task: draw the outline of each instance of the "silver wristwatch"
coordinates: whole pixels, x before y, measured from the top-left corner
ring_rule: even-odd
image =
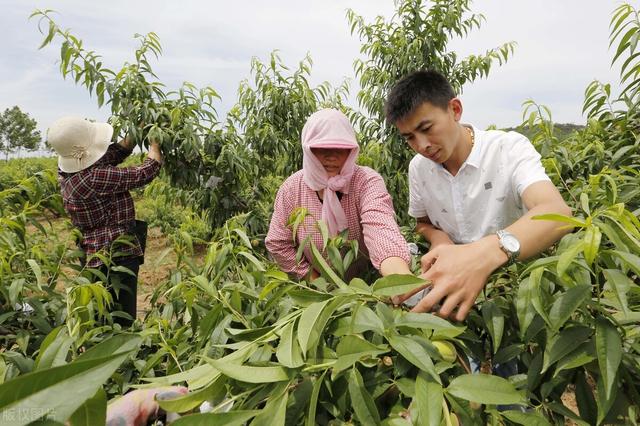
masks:
[[[508,258],[507,266],[513,264],[517,259],[520,253],[520,243],[516,236],[512,234],[505,230],[500,230],[496,232],[497,236],[498,236],[500,249],[507,254]]]

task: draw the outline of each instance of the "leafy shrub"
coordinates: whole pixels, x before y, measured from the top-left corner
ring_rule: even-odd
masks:
[[[311,283],[292,281],[261,254],[251,239],[265,224],[251,221],[267,215],[269,200],[288,164],[278,163],[278,155],[296,147],[293,136],[304,115],[285,107],[277,128],[269,128],[269,113],[293,93],[306,109],[335,97],[319,98],[303,82],[308,66],[303,62],[298,73],[280,85],[283,73],[275,57],[269,67],[257,65],[258,93],[244,92],[246,103],[231,114],[232,119],[252,125],[243,129],[260,143],[264,134],[283,138],[260,151],[270,164],[254,163],[251,144],[242,145],[242,128],[231,123],[210,137],[217,143],[202,143],[205,167],[220,166],[229,173],[201,174],[190,185],[174,188],[159,180],[144,194],[163,219],[178,224],[172,205],[179,201],[178,213],[207,199],[215,222],[202,264],[184,255],[170,279],[156,290],[139,340],[131,339],[132,362],[124,363],[105,385],[110,396],[142,381],[150,385],[188,383],[190,394],[160,403],[167,410],[189,413],[207,400],[215,407],[213,412],[187,416],[179,423],[326,424],[483,424],[562,424],[568,419],[580,424],[628,424],[636,421],[640,404],[640,222],[637,136],[640,65],[636,48],[640,26],[635,9],[624,3],[613,12],[611,43],[617,46],[614,61],[623,61],[621,81],[628,83],[618,98],[612,97],[610,86],[595,82],[586,89],[584,109],[589,119],[587,126],[560,142],[554,131],[549,110],[531,101],[524,106],[534,145],[542,152],[548,172],[574,210],[574,217],[544,216],[539,218],[569,224],[576,229],[541,257],[494,272],[465,324],[452,324],[430,314],[415,314],[387,305],[388,297],[423,283],[415,277],[393,276],[369,282],[357,278],[346,284],[339,275],[347,261],[334,253],[313,252],[315,266],[323,276]],[[480,17],[464,18],[468,2],[436,1],[430,10],[420,2],[400,2],[395,23],[375,22],[369,25],[350,13],[351,24],[365,39],[364,51],[376,60],[362,62],[358,72],[364,81],[360,98],[373,119],[352,111],[365,138],[375,140],[382,134],[378,86],[385,87],[409,68],[428,63],[457,75],[459,84],[487,73],[492,60],[506,60],[512,45],[458,63],[454,54],[446,50],[448,35],[462,35],[478,25]],[[17,188],[1,205],[4,222],[18,221],[18,226],[0,230],[14,254],[3,260],[2,290],[3,308],[8,309],[14,280],[24,280],[36,294],[38,275],[27,256],[37,256],[25,241],[24,223],[40,189]],[[402,162],[387,161],[397,158],[399,145],[364,143],[362,161],[382,170],[396,197],[405,198]],[[86,361],[64,342],[73,334],[55,329],[43,341],[39,331],[40,351],[48,356],[59,347],[58,371],[84,371]],[[510,361],[517,362],[520,372],[506,379],[488,374],[471,374],[467,357],[479,359],[484,369]],[[32,385],[12,399],[0,397],[0,414],[20,405],[42,389]],[[77,410],[105,409],[105,396],[89,394],[77,400]],[[13,377],[34,355],[34,345],[20,358],[2,354]],[[83,344],[93,345],[110,333],[93,332],[83,325],[89,337],[75,335]],[[568,390],[575,394],[578,414],[565,407],[561,398]],[[179,231],[175,243],[187,247],[193,236]],[[84,83],[93,91],[93,65],[90,59]],[[263,118],[253,123],[239,113],[242,107]],[[0,385],[0,395],[14,395],[9,390],[20,378]],[[189,148],[175,154],[173,166],[184,166],[177,159],[193,154]],[[12,348],[22,348],[26,335],[9,339]],[[424,46],[432,40],[424,34],[434,36],[435,58]],[[214,188],[205,188],[210,176],[221,177]],[[121,352],[103,348],[98,352],[119,358]],[[35,258],[51,273],[47,255]],[[497,408],[504,404],[525,406],[526,410]],[[87,374],[85,380],[93,392],[96,382]],[[155,37],[151,37],[152,51],[159,51]],[[133,71],[126,75],[145,86]],[[250,110],[255,102],[266,110]],[[240,210],[253,212],[230,216]]]
[[[0,191],[14,186],[23,179],[30,177],[41,171],[49,170],[55,173],[57,170],[57,159],[53,157],[33,157],[35,158],[13,159],[6,161],[0,161]]]

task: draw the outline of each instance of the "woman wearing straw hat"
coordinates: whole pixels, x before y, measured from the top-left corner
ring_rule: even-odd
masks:
[[[318,272],[311,267],[311,252],[307,247],[300,262],[295,261],[298,246],[310,236],[313,244],[322,249],[322,237],[315,223],[322,219],[326,224],[331,237],[348,228],[348,240],[358,240],[362,260],[369,261],[383,276],[394,273],[411,274],[408,264],[410,257],[406,241],[402,236],[397,225],[391,198],[380,175],[370,168],[356,165],[359,148],[354,130],[346,116],[340,111],[333,109],[323,109],[311,115],[302,130],[303,168],[286,179],[278,191],[269,230],[265,242],[268,250],[283,271],[300,278],[307,276],[312,279],[318,277]],[[305,218],[304,225],[297,228],[294,242],[287,222],[290,215],[298,207],[305,207],[310,215]],[[352,269],[344,275],[348,278],[361,273],[363,262],[355,262]]]
[[[96,123],[77,117],[58,118],[50,127],[47,134],[48,142],[58,155],[59,178],[64,206],[74,224],[82,233],[80,247],[86,255],[85,267],[100,269],[108,278],[110,291],[116,304],[132,319],[117,317],[115,322],[128,327],[136,316],[137,273],[143,260],[146,232],[135,232],[145,228],[136,225],[134,203],[129,191],[147,184],[159,173],[162,157],[157,143],[151,144],[147,158],[139,167],[117,167],[132,151],[134,143],[127,137],[119,143],[111,143],[114,128],[106,123]],[[116,251],[122,256],[113,258],[111,264],[123,266],[133,272],[135,276],[122,272],[111,271],[104,262]],[[135,235],[130,244],[114,245],[114,241],[126,235]]]

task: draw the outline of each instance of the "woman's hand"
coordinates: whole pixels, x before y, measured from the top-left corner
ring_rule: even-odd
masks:
[[[134,142],[132,138],[127,134],[124,138],[124,139],[119,142],[120,146],[127,150],[128,151],[132,151],[134,147]]]
[[[160,409],[157,400],[176,398],[187,393],[188,388],[180,386],[173,386],[171,387],[166,387],[147,389],[138,389],[130,392],[120,398],[109,404],[107,408],[106,423],[107,426],[123,425],[130,426],[145,426],[149,420],[156,417]]]
[[[308,275],[308,279],[310,282],[320,277],[320,274],[312,267],[309,272]]]
[[[158,142],[152,141],[150,145],[149,150],[148,157],[153,159],[162,165],[163,159]]]

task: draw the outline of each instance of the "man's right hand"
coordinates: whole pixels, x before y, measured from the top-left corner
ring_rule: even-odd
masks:
[[[163,160],[159,145],[157,142],[151,142],[149,149],[148,156],[148,158],[152,158],[153,159],[159,163],[162,164]]]

